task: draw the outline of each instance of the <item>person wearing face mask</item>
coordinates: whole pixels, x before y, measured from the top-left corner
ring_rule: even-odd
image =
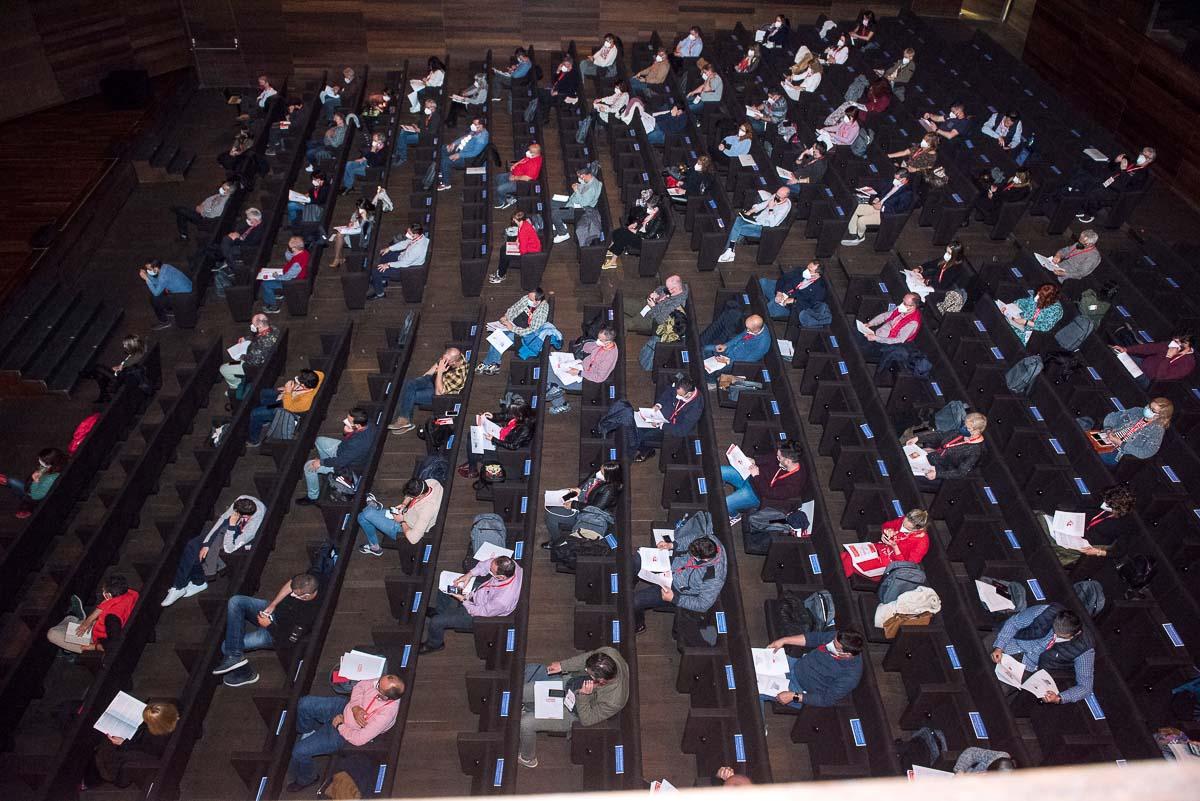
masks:
[[[305,695],[300,698],[296,710],[296,730],[299,736],[295,739],[288,768],[289,782],[285,790],[290,794],[300,793],[317,782],[321,775],[313,759],[319,756],[352,753],[352,747],[365,746],[394,727],[400,708],[399,702],[406,690],[406,684],[395,674],[386,674],[375,680],[362,680],[355,682],[348,700],[343,696],[323,696]]]
[[[519,183],[530,183],[536,181],[540,175],[543,164],[542,146],[535,142],[529,145],[523,157],[510,165],[509,171],[496,176],[496,187],[495,194],[499,202],[494,208],[505,209],[517,203],[517,189]]]
[[[512,61],[506,69],[493,68],[496,78],[497,85],[509,88],[507,99],[507,111],[512,114],[512,88],[515,83],[529,78],[533,69],[531,58],[523,48],[517,48]],[[536,84],[536,79],[531,82]],[[498,96],[495,100],[499,100]]]
[[[551,120],[551,108],[562,104],[571,105],[576,103],[581,85],[580,71],[576,70],[569,54],[564,54],[563,58],[556,69],[548,86],[537,89],[541,111],[541,117],[544,126]]]
[[[324,379],[324,372],[305,369],[278,389],[266,389],[261,391],[257,406],[251,411],[247,440],[252,447],[260,444],[260,436],[264,427],[271,423],[279,410],[295,416],[307,413]]]
[[[362,235],[365,229],[374,223],[375,216],[371,205],[365,198],[358,201],[351,217],[345,225],[335,226],[333,231],[327,239],[334,244],[332,258],[328,265],[332,269],[337,269],[345,263],[343,254],[345,247],[353,247],[353,237]]]
[[[365,176],[368,169],[382,169],[387,159],[384,137],[383,133],[374,133],[368,147],[359,158],[347,161],[344,166],[341,193],[345,195],[351,193],[356,180]]]
[[[906,273],[905,277],[909,284],[921,297],[923,302],[928,306],[938,303],[945,297],[946,293],[959,287],[963,278],[965,259],[963,245],[959,240],[950,241],[940,258],[927,260]]]
[[[235,229],[222,237],[218,245],[209,245],[209,256],[220,259],[213,271],[217,273],[218,291],[222,283],[226,286],[230,285],[234,276],[233,266],[241,259],[244,251],[248,253],[259,247],[263,239],[265,228],[262,224],[262,213],[258,208],[248,207]]]
[[[864,126],[877,115],[887,110],[891,101],[891,93],[890,86],[887,81],[881,78],[876,78],[870,82],[864,94],[852,100],[847,93],[847,100],[831,112],[824,121],[826,126],[835,126],[843,116],[847,109],[852,107],[857,109],[858,113],[856,119],[860,127]]]
[[[909,439],[904,445],[917,445],[924,450],[932,468],[923,475],[914,477],[918,488],[925,492],[936,492],[944,479],[963,478],[974,471],[983,455],[984,447],[983,435],[987,425],[987,417],[979,413],[969,413],[964,422],[967,434],[963,434],[957,429],[945,432],[934,430]]]
[[[278,93],[271,84],[269,77],[265,75],[259,75],[257,79],[258,94],[252,98],[250,97],[233,96],[229,98],[229,103],[238,105],[241,113],[237,116],[237,120],[243,122],[249,121],[252,117],[257,119],[265,114],[269,100]]]
[[[281,310],[278,304],[278,294],[282,291],[284,282],[296,280],[300,281],[306,280],[310,256],[302,237],[292,236],[288,240],[284,255],[285,261],[280,278],[261,280],[261,288],[263,307],[263,312],[267,314],[276,314]]]
[[[878,44],[875,40],[876,28],[876,21],[875,12],[865,9],[860,15],[855,28],[850,31],[850,43],[864,52],[878,48]]]
[[[682,72],[689,62],[684,60],[691,60],[700,58],[704,49],[704,45],[701,32],[698,27],[693,26],[689,30],[687,35],[678,41],[669,60],[671,65],[678,71]]]
[[[1104,418],[1099,430],[1092,430],[1092,420],[1085,417],[1076,419],[1082,430],[1088,431],[1103,462],[1114,467],[1122,458],[1129,457],[1145,460],[1152,458],[1160,448],[1174,411],[1174,404],[1169,398],[1156,397],[1143,407],[1136,407],[1110,413]]]
[[[1012,304],[996,302],[1013,331],[1026,347],[1034,331],[1046,332],[1052,330],[1063,317],[1063,307],[1059,300],[1059,287],[1055,284],[1043,284],[1037,290],[1035,295],[1022,298]]]
[[[38,466],[31,474],[28,480],[22,480],[10,477],[6,474],[0,474],[0,486],[5,486],[18,497],[19,501],[16,517],[22,519],[30,517],[33,509],[50,491],[68,462],[66,455],[56,448],[45,448],[38,453]]]
[[[702,198],[707,197],[716,178],[714,166],[711,158],[707,155],[701,155],[693,166],[681,165],[666,178],[669,200],[680,205],[686,205],[688,199],[692,197]]]
[[[758,44],[748,47],[743,58],[738,61],[734,67],[734,72],[739,75],[751,75],[757,71],[762,62],[762,50]]]
[[[757,509],[765,503],[769,506],[782,506],[802,498],[806,490],[807,477],[801,461],[801,454],[795,443],[787,442],[777,448],[772,456],[755,458],[747,477],[743,478],[737,469],[730,465],[721,465],[721,480],[732,488],[725,498],[731,527],[741,521],[742,513]]]
[[[452,129],[457,127],[458,115],[461,109],[469,109],[473,106],[482,106],[488,102],[489,93],[488,78],[486,73],[481,72],[474,75],[472,84],[459,94],[450,95],[451,107],[446,122],[447,127]]]
[[[865,240],[867,227],[881,225],[883,214],[904,214],[914,206],[915,198],[907,170],[896,173],[890,185],[886,187],[871,188],[870,193],[871,199],[858,205],[851,217],[848,227],[848,237],[840,242],[843,246],[852,247],[859,245]]]
[[[286,138],[289,131],[298,130],[304,120],[305,108],[303,98],[288,98],[287,103],[285,118],[272,124],[268,136],[268,145],[263,154],[269,157],[274,157],[285,148]],[[224,165],[220,155],[217,160]],[[238,154],[229,153],[231,158]]]
[[[776,281],[766,277],[759,279],[760,287],[767,304],[769,316],[775,320],[785,320],[794,314],[798,315],[800,325],[806,325],[805,311],[813,311],[818,304],[824,305],[826,294],[826,286],[821,277],[821,263],[814,259],[802,268],[796,268],[783,274]]]
[[[641,207],[641,214],[630,214],[635,217],[627,226],[614,229],[610,235],[610,243],[602,269],[616,269],[620,267],[620,256],[626,253],[640,254],[642,241],[649,239],[659,239],[665,230],[660,198],[652,193]]]
[[[829,148],[824,142],[816,141],[797,156],[793,170],[783,170],[783,177],[791,194],[796,196],[804,185],[823,184],[828,167],[826,156]]]
[[[551,222],[555,234],[553,242],[557,244],[567,241],[570,236],[566,222],[574,222],[581,208],[595,208],[603,189],[603,183],[593,175],[591,168],[586,166],[577,170],[577,181],[571,184],[572,191],[565,202],[551,198]]]
[[[322,436],[317,437],[315,443],[317,458],[306,462],[303,470],[307,493],[296,500],[297,505],[317,505],[321,492],[320,476],[324,474],[351,472],[360,473],[366,468],[377,431],[374,423],[363,409],[355,406],[342,421],[342,435],[340,439]]]
[[[1125,346],[1117,345],[1111,346],[1115,352],[1128,354],[1141,370],[1142,374],[1135,379],[1144,391],[1148,389],[1152,382],[1181,381],[1194,371],[1196,364],[1191,335],[1187,333],[1180,333],[1167,342],[1148,343]]]
[[[172,586],[161,603],[161,607],[169,607],[181,599],[199,594],[208,588],[208,581],[213,580],[228,566],[222,558],[250,548],[265,517],[267,507],[260,499],[247,495],[240,495],[218,518],[206,535],[198,535],[187,542],[180,556]]]
[[[243,355],[222,365],[219,370],[229,389],[228,394],[231,398],[244,379],[245,365],[260,366],[265,363],[279,341],[280,334],[270,324],[270,319],[261,312],[252,316],[249,328],[251,335],[247,349]],[[246,337],[239,337],[236,344],[241,345],[247,342]]]
[[[758,133],[765,133],[768,125],[777,125],[786,120],[788,108],[782,89],[778,87],[770,87],[767,91],[767,96],[762,102],[749,106],[753,110],[753,114],[748,113],[752,130]]]
[[[759,695],[764,704],[773,702],[799,710],[805,706],[824,707],[835,706],[854,691],[861,681],[863,670],[862,653],[866,645],[864,636],[855,629],[844,628],[822,632],[810,632],[780,638],[768,644],[767,648],[776,651],[789,646],[809,649],[799,658],[787,655],[789,688],[774,696]]]
[[[469,371],[469,365],[460,349],[451,347],[446,349],[438,360],[420,376],[405,380],[397,407],[398,416],[388,426],[389,431],[402,434],[414,429],[413,414],[416,407],[432,404],[434,398],[460,394],[465,386]]]
[[[237,671],[234,679],[226,677],[226,686],[240,686],[257,682],[258,675],[245,655],[247,651],[273,648],[281,642],[296,642],[311,628],[316,618],[319,606],[317,602],[319,584],[317,578],[309,573],[300,573],[286,581],[270,602],[244,595],[233,595],[228,599],[224,641],[221,648],[224,657],[211,673],[221,676]],[[247,632],[248,622],[252,622],[257,625]]]
[[[1014,173],[1011,178],[1000,182],[990,180],[985,190],[980,192],[974,204],[974,215],[976,219],[994,226],[997,222],[1004,203],[1025,201],[1032,193],[1032,186],[1029,172],[1022,169]]]
[[[513,258],[543,252],[542,240],[537,230],[524,211],[518,210],[512,214],[511,224],[505,232],[506,241],[504,250],[499,254],[497,269],[488,278],[490,284],[500,284],[504,282]]]
[[[1050,260],[1054,266],[1050,269],[1062,281],[1070,279],[1084,279],[1098,268],[1103,258],[1097,248],[1099,236],[1094,229],[1084,229],[1079,235],[1076,243],[1060,249]]]
[[[602,464],[596,473],[583,477],[575,488],[568,490],[574,495],[561,506],[546,507],[544,521],[549,537],[541,546],[543,550],[552,550],[553,544],[559,542],[573,530],[580,513],[587,507],[591,506],[610,512],[614,510],[624,488],[623,469],[620,462],[610,461]]]
[[[817,140],[825,144],[829,150],[837,146],[847,146],[852,144],[859,135],[860,126],[857,121],[859,114],[859,109],[853,105],[845,108],[842,116],[836,123],[828,125],[815,131]]]
[[[200,229],[210,226],[212,221],[220,218],[233,191],[233,184],[227,180],[219,186],[216,192],[205,199],[192,210],[181,206],[172,206],[171,211],[175,214],[179,238],[186,241],[189,237],[188,225],[191,224]]]
[[[965,106],[961,103],[954,103],[951,107],[950,112],[944,115],[931,112],[925,112],[919,120],[920,124],[928,131],[948,140],[953,140],[970,132],[970,121],[967,116]]]
[[[723,157],[733,159],[750,152],[753,141],[753,133],[749,122],[742,122],[735,133],[725,137],[718,143],[717,147],[712,153],[714,160]]]
[[[670,66],[665,49],[660,48],[655,54],[650,65],[639,71],[629,78],[630,91],[644,96],[653,94],[660,91],[670,71]]]
[[[633,597],[635,632],[640,633],[646,629],[645,612],[649,610],[664,610],[676,615],[674,634],[683,647],[703,645],[699,637],[699,628],[702,620],[718,599],[727,577],[727,560],[725,550],[712,534],[711,518],[704,514],[693,516],[681,522],[673,531],[672,540],[658,543],[657,548],[671,553],[669,583],[664,585],[643,580],[636,585]]]
[[[438,192],[451,189],[450,178],[452,169],[464,170],[470,165],[469,163],[484,153],[490,141],[490,135],[484,126],[482,118],[475,117],[472,121],[468,133],[441,148],[440,159],[440,182],[437,187]]]
[[[745,236],[761,237],[763,229],[778,227],[787,219],[792,209],[789,187],[783,186],[778,188],[772,196],[752,206],[735,217],[727,241],[727,248],[718,258],[718,262],[727,263],[734,261],[736,244]]]
[[[900,100],[904,100],[904,86],[914,77],[916,65],[914,49],[910,47],[904,50],[902,56],[885,69],[875,69],[874,74],[888,81],[896,98]],[[854,82],[860,92],[864,91],[867,85],[865,76],[859,76]]]
[[[47,640],[62,650],[72,653],[78,653],[104,650],[104,642],[110,637],[116,637],[127,622],[139,598],[139,593],[129,587],[127,579],[123,574],[109,574],[100,584],[100,601],[90,614],[86,614],[81,600],[72,594],[69,613],[55,626],[47,631]],[[72,625],[77,625],[76,636],[80,638],[90,637],[90,642],[86,644],[75,643],[67,640],[67,630]]]
[[[1018,147],[1023,139],[1023,125],[1019,111],[1009,111],[1002,114],[998,111],[991,114],[980,130],[982,134],[996,141],[1002,150],[1012,150]]]
[[[693,89],[687,93],[687,99],[693,109],[698,111],[705,107],[715,107],[719,105],[723,95],[723,79],[711,64],[706,64],[701,71],[701,83]]]
[[[1006,654],[1019,658],[1027,672],[1046,670],[1055,680],[1060,692],[1048,691],[1041,700],[1048,704],[1064,704],[1082,701],[1092,694],[1096,654],[1091,634],[1083,629],[1080,618],[1061,604],[1051,603],[1033,605],[1010,616],[1004,623],[996,637],[991,654],[992,661],[998,665]],[[1060,688],[1073,683],[1067,690]]]
[[[777,15],[773,22],[759,29],[760,35],[756,31],[755,39],[761,42],[762,47],[768,50],[782,49],[786,48],[789,42],[791,33],[790,24],[787,17],[783,15]]]
[[[446,72],[446,65],[434,55],[428,59],[426,77],[410,79],[409,83],[412,90],[407,96],[410,105],[409,112],[415,114],[421,111],[420,100],[425,95],[432,94],[432,90],[442,87]]]
[[[785,94],[793,101],[799,102],[804,94],[810,94],[816,92],[820,85],[823,77],[823,64],[809,53],[804,59],[795,63],[789,68],[780,84]]]
[[[723,343],[702,346],[702,354],[706,359],[715,357],[722,367],[708,373],[709,380],[714,383],[718,376],[727,374],[734,362],[760,362],[770,347],[771,339],[763,318],[758,315],[750,315],[745,320],[744,329],[740,331]],[[709,388],[714,386],[711,382]]]
[[[883,523],[881,527],[882,534],[880,542],[876,546],[876,557],[855,563],[850,553],[844,551],[841,555],[845,576],[849,578],[857,574],[879,583],[887,566],[893,561],[920,562],[929,550],[929,538],[926,528],[929,516],[925,509],[912,509],[903,516]]]
[[[1123,193],[1145,190],[1150,176],[1150,168],[1156,157],[1156,150],[1151,147],[1145,147],[1132,159],[1122,152],[1108,162],[1108,175],[1103,181],[1089,176],[1089,180],[1084,183],[1081,191],[1085,192],[1083,209],[1076,216],[1081,223],[1088,224],[1094,221],[1095,215],[1100,209],[1111,207],[1117,203]]]
[[[486,437],[494,449],[513,451],[530,447],[535,435],[538,421],[536,411],[521,398],[518,402],[511,403],[500,415],[485,411],[481,416],[492,421],[501,428],[499,433]],[[478,453],[471,449],[467,455],[467,461],[456,468],[457,474],[464,478],[478,478],[480,466],[484,459],[484,453]]]
[[[850,47],[847,37],[843,35],[838,39],[836,43],[825,50],[819,60],[826,66],[845,64],[849,57]]]
[[[144,266],[139,272],[139,276],[146,284],[150,292],[150,301],[158,322],[152,330],[163,330],[171,327],[174,323],[174,315],[171,298],[172,294],[186,294],[192,292],[192,282],[184,273],[172,265],[163,263],[160,259],[150,259],[145,262]]]
[[[647,428],[636,427],[635,431],[637,443],[637,449],[634,462],[643,462],[653,456],[661,445],[665,436],[678,437],[690,436],[694,432],[703,412],[704,398],[690,377],[678,378],[673,386],[668,386],[659,394],[654,407],[664,418],[663,422],[654,424]]]
[[[871,333],[864,335],[861,331],[855,330],[856,342],[865,359],[869,361],[876,361],[881,357],[883,347],[899,344],[906,344],[915,340],[921,327],[921,317],[919,296],[914,293],[905,293],[900,304],[893,309],[880,313],[865,324]]]
[[[616,75],[615,61],[618,55],[618,49],[615,34],[607,33],[601,46],[595,50],[590,58],[583,59],[579,65],[581,74],[586,77],[594,77],[599,76],[610,78]]]
[[[1102,562],[1087,562],[1082,557],[1094,557],[1099,560],[1112,559],[1114,564],[1125,556],[1138,529],[1136,521],[1131,514],[1136,509],[1136,496],[1128,485],[1122,484],[1107,488],[1101,494],[1101,502],[1097,510],[1086,512],[1083,532],[1079,533],[1087,542],[1087,546],[1078,550],[1063,547],[1053,540],[1050,534],[1050,528],[1045,515],[1037,515],[1038,520],[1051,542],[1051,548],[1062,565],[1068,569],[1078,565],[1084,570],[1069,573],[1074,581],[1097,572]]]
[[[473,630],[473,620],[477,617],[488,618],[503,617],[512,613],[520,599],[524,571],[517,562],[507,555],[494,558],[478,562],[474,568],[453,581],[449,587],[453,592],[439,591],[431,608],[431,614],[425,630],[425,638],[419,650],[420,655],[443,650],[445,631],[450,630],[469,633]]]
[[[299,226],[302,221],[311,222],[319,221],[323,213],[323,208],[330,196],[330,188],[325,173],[319,170],[312,174],[310,181],[310,189],[306,196],[307,200],[289,200],[287,206],[287,212],[289,224],[293,229]]]
[[[612,93],[593,102],[593,110],[592,115],[594,124],[607,124],[611,115],[614,114],[623,119],[627,112],[627,108],[631,99],[627,84],[623,81],[619,81],[614,85]]]
[[[309,143],[306,149],[306,172],[313,173],[315,161],[322,159],[335,159],[338,151],[344,142],[347,131],[345,116],[342,112],[336,112],[330,125],[319,141]]]
[[[399,129],[392,157],[392,166],[399,166],[407,162],[409,146],[422,141],[429,141],[440,132],[441,124],[441,116],[438,110],[438,101],[433,98],[426,98],[423,102],[423,107],[420,119],[415,123],[402,124]]]
[[[526,768],[537,768],[536,737],[539,732],[569,733],[576,724],[583,727],[593,726],[618,715],[628,701],[630,677],[628,665],[616,648],[605,646],[594,651],[544,665],[530,662],[525,667],[518,761]],[[535,716],[536,683],[561,678],[564,688],[572,694],[560,718],[539,718]]]
[[[390,245],[381,250],[378,264],[371,274],[370,281],[371,288],[366,297],[371,300],[385,297],[389,281],[399,281],[402,275],[402,270],[424,265],[427,261],[430,241],[420,223],[412,223],[403,235]]]
[[[505,335],[515,343],[522,338],[540,329],[549,319],[550,305],[545,293],[540,286],[518,298],[499,320]],[[476,367],[477,374],[494,375],[498,373],[503,354],[490,344],[488,353],[482,363]]]

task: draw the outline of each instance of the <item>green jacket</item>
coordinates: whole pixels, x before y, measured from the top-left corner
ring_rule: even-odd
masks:
[[[560,662],[564,679],[571,677],[567,674],[583,674],[587,660],[593,653],[600,652],[607,654],[613,659],[617,667],[617,676],[605,685],[596,687],[591,694],[576,694],[576,703],[575,712],[583,726],[591,726],[613,717],[621,711],[628,700],[629,680],[629,671],[627,663],[616,649],[606,646],[591,652],[583,653]]]

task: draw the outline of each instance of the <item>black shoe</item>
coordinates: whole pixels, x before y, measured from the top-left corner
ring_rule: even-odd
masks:
[[[546,550],[550,550],[552,547],[552,543],[549,541],[545,541],[540,544],[540,548]]]
[[[643,633],[646,629],[646,625],[643,621],[643,623],[637,624],[635,628],[635,634],[639,634]]]
[[[306,496],[301,496],[295,500],[296,505],[307,506],[316,506],[320,504],[318,500],[311,499]]]
[[[634,459],[635,462],[640,463],[646,461],[651,458],[656,454],[656,450],[651,449],[647,451],[638,451]]]
[[[286,793],[293,794],[300,793],[317,782],[317,778],[307,783],[303,784],[295,782],[289,782],[286,787]]]
[[[446,647],[444,644],[436,647],[432,647],[425,644],[421,644],[418,654],[423,655],[433,653],[442,650]]]

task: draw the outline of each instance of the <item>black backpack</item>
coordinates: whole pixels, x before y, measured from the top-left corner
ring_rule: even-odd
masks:
[[[1117,563],[1116,568],[1117,574],[1127,586],[1126,600],[1134,600],[1143,596],[1148,585],[1154,577],[1156,570],[1156,562],[1154,558],[1144,554],[1134,554],[1123,559]]]
[[[445,457],[439,454],[429,454],[421,459],[415,466],[413,476],[422,480],[431,479],[438,481],[444,485],[449,477],[450,469],[449,463]]]
[[[608,539],[590,540],[577,537],[566,537],[559,541],[552,543],[550,554],[551,560],[557,567],[558,572],[575,574],[577,567],[577,559],[581,556],[598,556],[612,554]]]
[[[913,733],[907,741],[901,740],[896,740],[897,752],[903,771],[911,770],[916,765],[932,768],[949,748],[943,731],[939,729],[933,729],[929,727],[922,727]]]
[[[767,555],[772,538],[777,537],[794,537],[794,530],[788,519],[788,514],[772,507],[765,507],[748,515],[742,524],[744,547],[747,554],[756,555]],[[806,515],[800,528],[806,531],[809,527],[809,523]],[[797,510],[791,514],[799,514],[803,516],[803,512]]]
[[[307,572],[317,578],[323,588],[326,581],[332,574],[339,557],[335,544],[327,539],[323,544],[313,550],[310,556],[310,566]]]
[[[440,453],[452,434],[454,428],[453,424],[438,425],[431,419],[417,428],[417,436],[425,442],[427,454],[431,455]]]

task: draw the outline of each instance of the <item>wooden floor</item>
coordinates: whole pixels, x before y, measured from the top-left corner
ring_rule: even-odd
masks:
[[[168,261],[184,258],[185,245],[175,240],[171,204],[193,205],[209,193],[222,174],[214,159],[235,131],[218,93],[201,92],[185,112],[186,145],[200,154],[186,183],[140,186],[114,223],[87,279],[92,292],[125,305],[127,330],[146,334],[153,320],[137,270],[148,255]],[[456,736],[476,727],[465,698],[463,674],[475,661],[468,638],[450,633],[445,651],[419,659],[400,764],[405,796],[456,795],[468,790],[468,779],[459,771]],[[348,366],[322,432],[332,435],[345,410],[368,395],[366,376],[377,369],[375,352],[384,346],[384,327],[396,325],[410,308],[396,292],[358,312],[346,312],[337,273],[323,266],[307,318],[275,317],[292,331],[287,371],[303,366],[322,332],[332,332],[350,317],[356,327]],[[637,671],[641,699],[642,775],[649,780],[665,777],[681,788],[709,779],[695,776],[695,761],[679,749],[688,700],[674,691],[677,659],[668,617],[650,614],[648,629],[639,639]],[[463,300],[458,277],[459,189],[440,194],[431,270],[411,371],[422,372],[445,347],[451,317],[484,303],[492,320],[520,294],[515,277],[499,287],[485,284],[482,298]],[[245,693],[219,686],[183,783],[183,797],[200,801],[252,796],[227,761],[231,751],[256,749],[268,731]],[[348,647],[370,642],[371,630],[391,624],[382,584],[390,561],[350,554],[351,563],[317,676],[324,676]],[[573,581],[553,571],[539,549],[528,562],[531,570],[529,661],[548,662],[572,654]],[[605,272],[597,286],[579,286],[573,247],[555,247],[543,280],[555,307],[555,322],[569,339],[577,333],[584,304],[608,300],[618,287],[628,296],[645,295],[653,282],[616,271]],[[29,460],[48,441],[61,442],[87,406],[82,398],[49,404],[0,401],[0,420],[13,437],[1,470]],[[201,619],[194,603],[183,601],[162,619],[159,641],[149,646],[132,682],[135,696],[169,695],[181,682],[182,669],[173,646],[189,640]],[[677,272],[687,280],[704,324],[717,288],[739,287],[762,269],[752,264],[753,248],[742,248],[736,263],[700,274],[684,237],[677,235],[662,266],[662,276]],[[318,511],[294,506],[285,519],[279,544],[266,563],[259,596],[267,595],[308,564],[304,546],[324,536]],[[210,299],[194,332],[170,330],[149,335],[163,345],[168,393],[174,386],[171,365],[187,363],[190,348],[219,334],[227,344],[244,332],[244,325],[231,323],[224,303]],[[578,411],[548,418],[543,459],[545,487],[566,486],[578,477]],[[540,768],[519,770],[519,792],[571,791],[581,788],[581,770],[570,763],[567,740],[542,737],[539,742]],[[380,498],[395,498],[425,446],[411,434],[388,437],[374,491]],[[1133,219],[1173,239],[1195,231],[1196,216],[1165,189],[1156,188]],[[466,554],[471,518],[479,511],[468,482],[456,482],[439,568],[453,568]],[[632,477],[634,528],[622,535],[640,539],[661,515],[659,473],[647,465]],[[776,724],[769,731],[770,758],[776,781],[810,779],[806,750],[790,742],[787,726]],[[759,643],[766,642],[761,600],[773,590],[759,580],[760,560],[737,553],[747,622]],[[1010,242],[990,242],[977,224],[961,232],[969,256],[976,264],[1007,261],[1014,250]],[[881,669],[882,647],[871,646],[880,690],[894,731],[906,698],[898,681]],[[220,505],[250,486],[254,473],[270,471],[270,461],[249,451],[238,463]],[[649,401],[651,386],[636,361],[643,338],[632,335],[625,351],[632,403]],[[912,225],[896,246],[908,259],[922,261],[942,251],[929,244],[929,231]],[[886,257],[861,247],[839,253],[851,274],[878,274]],[[502,376],[478,379],[468,414],[492,409],[504,387]],[[552,192],[565,187],[556,130],[548,127],[544,149]],[[1015,236],[1043,251],[1068,237],[1046,238],[1042,220],[1026,219]],[[778,262],[786,267],[809,260],[814,248],[793,229]],[[502,104],[493,104],[492,138],[504,156],[511,156],[510,124]],[[818,456],[815,481],[831,504],[830,519],[840,519],[841,495],[827,489],[831,461]],[[150,518],[166,518],[179,511],[175,493],[163,491],[150,500]],[[254,658],[266,686],[282,682],[274,658]],[[208,419],[221,411],[219,386],[191,435],[204,435]],[[449,85],[466,85],[465,61],[483,53],[457,54]],[[162,486],[187,475],[194,465],[173,465]],[[393,187],[408,187],[412,167],[393,171]],[[719,409],[715,422],[719,437],[730,431],[728,412]],[[382,235],[390,238],[406,221],[393,213]],[[846,277],[829,271],[833,291],[842,291]],[[352,198],[342,198],[334,220],[347,215]],[[610,153],[602,144],[601,165],[610,173]],[[613,191],[612,219],[624,218]],[[856,534],[838,531],[841,541],[856,541]],[[134,552],[153,546],[150,541],[136,541]],[[325,691],[320,677],[313,692]],[[800,396],[801,412],[811,402]]]

